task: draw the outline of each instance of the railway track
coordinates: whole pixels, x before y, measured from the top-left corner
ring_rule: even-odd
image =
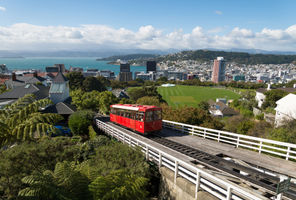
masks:
[[[227,173],[238,178],[249,182],[256,185],[276,193],[277,184],[281,181],[279,178],[259,171],[253,168],[247,167],[230,160],[225,160],[224,158],[214,155],[209,154],[194,148],[166,139],[157,135],[151,135],[147,137],[157,143],[158,143],[176,151],[195,159],[193,162],[195,164],[200,164],[206,166],[210,168],[214,168]],[[296,184],[291,184],[289,190],[283,195],[291,199],[296,199]],[[273,194],[269,194],[268,198],[274,196]]]
[[[251,183],[251,187],[255,189],[264,188],[264,191],[268,190],[273,192],[266,193],[266,197],[270,198],[274,196],[276,191],[277,185],[280,181],[279,177],[274,176],[261,172],[253,167],[248,167],[241,164],[236,163],[231,160],[227,160],[220,156],[210,154],[191,147],[186,145],[169,140],[155,134],[151,135],[143,136],[155,142],[160,144],[194,159],[192,162],[194,164],[199,164],[205,166],[209,169],[218,171],[226,173],[243,181]],[[291,199],[296,199],[296,184],[291,183],[290,188],[287,192],[284,193],[284,197]],[[116,125],[119,129],[133,131],[128,128]],[[105,116],[102,121],[108,122],[110,120]]]

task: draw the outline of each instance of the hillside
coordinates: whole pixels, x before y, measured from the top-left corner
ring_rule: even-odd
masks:
[[[205,50],[197,50],[195,51],[184,51],[177,53],[173,54],[169,54],[165,56],[158,57],[156,60],[159,62],[160,61],[164,61],[168,60],[172,61],[177,60],[194,60],[203,61],[201,62],[207,61],[214,60],[216,57],[221,56],[225,58],[227,62],[234,62],[242,64],[278,64],[291,63],[296,60],[296,55],[283,55],[261,54],[253,54],[238,52],[215,51]]]

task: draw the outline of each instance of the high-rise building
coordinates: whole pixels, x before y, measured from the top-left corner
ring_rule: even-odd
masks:
[[[130,72],[130,64],[128,63],[123,62],[121,63],[120,64],[120,72]]]
[[[146,66],[146,73],[151,72],[156,72],[156,61],[147,61]]]
[[[120,82],[127,82],[132,80],[132,72],[120,72],[117,78]]]
[[[217,83],[225,80],[225,62],[223,57],[216,57],[218,58],[214,60],[213,70],[212,75],[212,82]]]

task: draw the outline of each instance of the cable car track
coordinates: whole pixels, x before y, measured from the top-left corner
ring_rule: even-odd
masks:
[[[220,170],[236,177],[247,181],[256,185],[274,192],[276,192],[277,185],[280,180],[278,177],[272,176],[261,172],[255,169],[238,164],[232,161],[226,160],[218,156],[209,154],[194,148],[169,140],[154,134],[155,135],[150,135],[146,138],[152,139],[151,140],[169,148],[195,159],[193,163],[196,164],[201,164],[211,168],[214,168]],[[284,195],[285,196],[292,199],[296,199],[296,185],[291,183],[290,188]]]

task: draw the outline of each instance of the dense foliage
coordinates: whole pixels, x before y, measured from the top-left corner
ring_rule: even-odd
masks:
[[[12,148],[0,151],[0,199],[46,199],[50,200],[69,199],[84,199],[88,200],[95,199],[144,199],[148,194],[147,189],[151,186],[152,169],[146,161],[140,150],[136,150],[131,148],[126,145],[112,141],[104,136],[97,136],[92,140],[82,143],[74,139],[62,137],[52,138],[46,138],[37,142],[25,142]]]
[[[78,111],[72,114],[69,119],[68,125],[74,135],[78,135],[84,138],[88,138],[89,136],[89,125],[91,125],[94,115],[93,111],[83,110],[82,111]]]
[[[152,97],[156,97],[160,102],[164,102],[161,95],[158,93],[157,88],[158,87],[152,86],[148,87],[144,87],[132,88],[129,90],[128,89],[128,94],[131,99],[131,100],[136,101],[141,98],[147,96]]]
[[[149,105],[160,106],[160,102],[158,98],[154,96],[145,96],[140,98],[139,98],[136,103],[140,105]]]
[[[72,98],[72,104],[74,104],[78,109],[79,110],[89,109],[97,112],[98,111],[102,113],[108,113],[110,109],[110,105],[111,105],[118,102],[119,100],[114,96],[112,92],[108,91],[101,92],[93,90],[94,91],[89,92],[85,92],[80,89],[76,90],[74,90],[70,92],[70,94]]]
[[[262,103],[262,108],[264,109],[269,107],[274,108],[276,107],[276,101],[277,101],[287,95],[288,93],[285,91],[277,89],[273,90],[270,90],[264,93],[264,94],[266,97],[263,104]]]
[[[0,84],[0,94],[1,94],[7,90],[6,86],[4,84]]]
[[[4,145],[10,145],[19,142],[27,140],[33,140],[42,137],[46,135],[50,135],[57,132],[57,129],[53,125],[58,122],[64,119],[61,116],[56,114],[43,114],[39,113],[39,110],[53,103],[48,99],[36,100],[34,95],[27,95],[18,99],[18,100],[12,104],[5,107],[4,109],[0,110],[0,147]]]
[[[81,72],[70,72],[65,76],[67,77],[69,81],[69,85],[71,90],[75,90],[80,89],[86,92],[90,92],[94,90],[101,92],[106,90],[106,89],[110,84],[109,80],[101,76],[95,77],[90,76],[85,78]]]
[[[162,105],[163,119],[194,125],[202,126],[205,127],[218,129],[222,129],[224,125],[218,120],[210,115],[208,111],[203,110],[199,108],[187,107],[183,107],[174,109],[171,107],[164,105]]]

